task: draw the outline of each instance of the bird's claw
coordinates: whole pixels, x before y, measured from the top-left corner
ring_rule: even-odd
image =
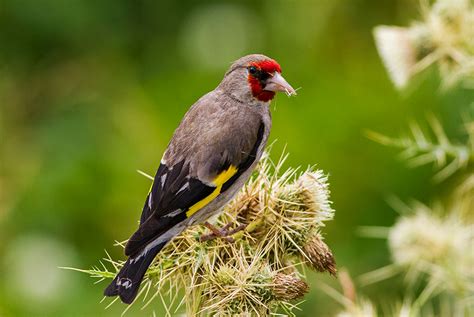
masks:
[[[217,237],[225,239],[226,241],[230,243],[234,243],[235,241],[231,236],[236,233],[244,229],[245,229],[246,225],[242,224],[233,229],[229,229],[233,226],[233,223],[229,223],[220,229],[211,224],[205,221],[204,226],[208,228],[211,232],[210,234],[201,235],[199,239],[202,242],[211,240],[217,238]]]

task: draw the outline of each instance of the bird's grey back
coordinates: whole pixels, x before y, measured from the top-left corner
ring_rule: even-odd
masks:
[[[198,176],[199,179],[210,182],[216,175],[215,167],[221,167],[227,163],[236,166],[246,159],[256,142],[259,128],[262,123],[266,125],[264,139],[268,138],[270,127],[270,114],[267,102],[248,105],[234,99],[221,90],[217,89],[199,99],[187,112],[173,136],[164,156],[164,160],[169,167],[182,160],[188,160],[190,164],[190,176]]]

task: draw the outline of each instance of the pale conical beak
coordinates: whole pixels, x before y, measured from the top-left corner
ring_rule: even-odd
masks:
[[[281,92],[285,92],[288,96],[295,95],[296,95],[296,92],[288,82],[283,78],[279,72],[274,72],[272,77],[271,77],[266,80],[266,84],[264,88],[264,90],[276,92],[280,91]]]

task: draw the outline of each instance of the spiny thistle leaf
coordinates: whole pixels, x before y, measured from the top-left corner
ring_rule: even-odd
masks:
[[[434,177],[434,181],[441,182],[459,170],[466,167],[474,161],[474,148],[472,140],[472,133],[467,129],[468,139],[466,144],[459,144],[449,140],[439,120],[435,117],[431,115],[429,121],[433,136],[432,137],[425,133],[417,123],[410,124],[411,136],[399,138],[393,138],[371,131],[366,132],[368,138],[383,145],[395,147],[402,150],[400,156],[408,161],[409,165],[413,167],[433,163],[440,169]],[[468,128],[472,122],[465,125]]]

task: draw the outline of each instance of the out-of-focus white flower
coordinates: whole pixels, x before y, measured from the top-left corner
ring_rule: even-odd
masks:
[[[398,89],[405,88],[412,76],[433,64],[437,64],[440,71],[444,87],[449,87],[460,81],[467,83],[474,81],[474,10],[471,0],[438,0],[430,8],[427,1],[422,3],[423,20],[408,27],[384,26],[378,26],[374,28],[374,35],[377,48],[392,81]]]
[[[472,89],[474,82],[474,9],[472,0],[438,0],[433,5],[431,10],[425,9],[425,22],[430,31],[433,42],[433,46],[436,50],[437,57],[437,61],[443,82],[444,87],[449,87],[463,80]]]
[[[388,71],[390,77],[396,87],[400,89],[405,87],[409,81],[409,80],[415,73],[415,66],[418,60],[418,56],[420,55],[420,40],[416,37],[421,35],[420,30],[406,27],[386,26],[381,25],[374,28],[374,36],[377,48],[384,64]]]
[[[419,204],[412,215],[404,216],[391,228],[388,239],[391,252],[395,263],[413,270],[415,276],[424,273],[428,274],[430,281],[445,289],[464,292],[468,290],[474,291],[474,226],[463,222],[461,217],[454,213],[441,217],[425,206]]]

